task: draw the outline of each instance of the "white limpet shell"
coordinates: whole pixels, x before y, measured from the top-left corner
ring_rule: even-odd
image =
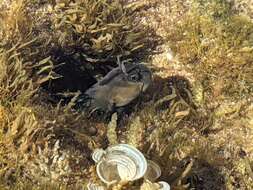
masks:
[[[146,179],[152,182],[156,181],[161,175],[161,170],[159,165],[152,161],[151,160],[147,160],[147,170],[144,176],[144,179]]]
[[[135,171],[135,177],[131,178],[133,179],[127,179],[130,181],[136,180],[142,178],[146,172],[147,170],[147,163],[146,159],[142,153],[137,149],[133,146],[126,144],[120,144],[108,148],[108,152],[110,152],[114,154],[116,154],[116,152],[121,156],[126,155],[124,156],[130,157],[128,158],[132,160],[132,162],[127,162],[131,168],[132,171]],[[123,172],[119,171],[118,171],[120,175]],[[118,167],[118,170],[122,168],[120,167]],[[133,164],[134,161],[134,166]]]
[[[115,182],[116,181],[122,181],[120,180],[129,181],[133,181],[143,177],[147,170],[147,162],[145,158],[141,152],[137,149],[134,147],[127,144],[119,144],[107,148],[106,153],[103,157],[98,163],[96,168],[98,176],[103,182],[107,184],[111,184]]]
[[[167,182],[161,181],[157,183],[154,183],[148,180],[145,180],[143,184],[141,185],[140,190],[170,190],[170,186]]]
[[[106,151],[102,149],[96,149],[93,151],[92,158],[97,164],[99,162],[106,153]]]
[[[119,176],[121,180],[127,181],[132,179],[133,180],[136,176],[137,171],[138,173],[138,167],[136,167],[136,163],[130,158],[128,156],[124,155],[119,156],[117,155],[115,159],[116,160],[110,160],[113,162],[117,162],[117,169]]]
[[[148,180],[145,180],[143,184],[141,185],[140,190],[159,190],[160,186],[158,183],[153,183]]]
[[[105,190],[107,189],[103,186],[97,185],[98,184],[88,183],[87,186],[88,190]]]
[[[158,182],[158,183],[160,186],[159,190],[170,190],[170,186],[167,182],[161,181]]]

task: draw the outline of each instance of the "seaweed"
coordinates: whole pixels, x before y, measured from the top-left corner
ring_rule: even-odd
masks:
[[[222,95],[236,99],[252,93],[252,65],[252,55],[251,51],[252,41],[252,20],[245,15],[240,15],[233,7],[233,2],[213,0],[214,1],[194,1],[193,6],[180,20],[180,22],[175,23],[174,27],[169,29],[167,34],[167,38],[171,43],[171,47],[177,54],[182,64],[190,66],[198,80],[205,81],[204,88],[207,96],[218,97]],[[218,81],[225,81],[221,83]]]
[[[80,91],[84,91],[96,82],[96,75],[100,74],[104,75],[109,71],[111,67],[116,65],[116,57],[119,56],[123,59],[131,58],[133,61],[146,59],[152,52],[158,42],[158,38],[152,28],[143,25],[140,21],[139,11],[150,5],[152,3],[146,4],[134,2],[130,3],[116,0],[112,1],[91,1],[87,0],[77,1],[51,1],[47,2],[39,1],[16,0],[2,4],[0,21],[2,24],[0,40],[3,46],[9,48],[20,41],[22,42],[26,39],[35,40],[35,42],[28,47],[34,51],[30,52],[20,52],[27,61],[34,63],[51,56],[53,66],[54,77],[43,83],[43,87],[53,94],[62,93],[68,91],[73,92]]]
[[[37,1],[17,0],[2,0],[0,4],[0,166],[0,189],[81,189],[90,180],[96,180],[94,164],[91,158],[91,152],[96,148],[106,147],[110,144],[122,142],[131,144],[139,148],[147,158],[159,163],[162,169],[161,179],[170,183],[173,189],[252,189],[252,83],[252,59],[252,11],[246,0],[238,1],[207,0],[167,1],[83,0]],[[95,123],[87,119],[85,113],[78,113],[73,108],[78,95],[94,83],[99,76],[104,75],[115,66],[117,57],[122,60],[129,59],[133,62],[144,61],[152,61],[154,69],[154,83],[152,88],[142,97],[142,101],[122,124],[122,128],[116,128],[117,118],[113,117],[109,125],[102,123]],[[168,53],[162,60],[167,67],[159,70],[170,78],[159,78],[156,68],[157,64],[153,49],[160,43],[157,32],[163,31],[163,45]],[[139,189],[141,181],[134,183],[118,184],[112,189]],[[192,78],[175,74],[173,69],[178,65],[193,74]],[[161,23],[158,27],[146,21],[152,12]],[[160,5],[164,5],[170,11],[155,9]]]

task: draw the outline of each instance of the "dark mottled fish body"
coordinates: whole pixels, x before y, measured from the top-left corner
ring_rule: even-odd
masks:
[[[122,68],[118,67],[109,72],[103,79],[99,81],[86,91],[82,98],[79,102],[82,102],[84,106],[88,107],[91,112],[99,110],[106,112],[114,112],[117,108],[125,106],[132,102],[135,99],[142,93],[146,91],[146,90],[150,84],[152,79],[152,75],[150,70],[144,65],[140,64],[127,64],[126,67],[126,73],[122,72]]]

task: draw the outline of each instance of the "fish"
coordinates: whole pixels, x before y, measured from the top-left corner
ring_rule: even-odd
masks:
[[[100,80],[88,89],[85,93],[81,95],[77,102],[79,108],[88,108],[91,114],[96,111],[101,111],[104,113],[109,113],[113,114],[119,109],[124,107],[128,105],[148,89],[152,81],[152,73],[150,69],[146,65],[139,63],[129,63],[127,64],[120,64],[109,72]]]

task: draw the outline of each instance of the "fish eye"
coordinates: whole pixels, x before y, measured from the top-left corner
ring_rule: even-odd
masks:
[[[138,73],[134,73],[134,74],[129,75],[129,80],[132,81],[136,82],[140,80],[140,75]]]

